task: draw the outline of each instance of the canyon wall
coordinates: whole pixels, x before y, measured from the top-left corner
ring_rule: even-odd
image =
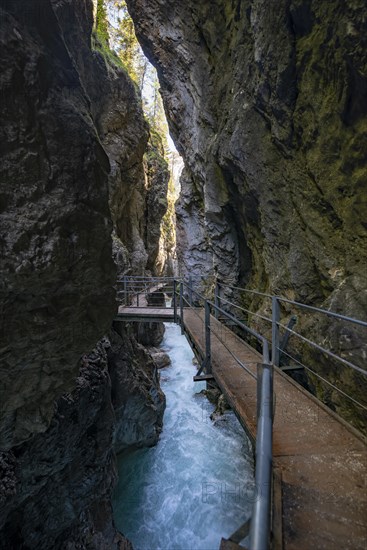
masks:
[[[367,192],[367,67],[366,62],[367,26],[365,0],[325,2],[298,0],[227,0],[175,2],[171,0],[126,0],[143,49],[158,71],[163,99],[172,136],[185,162],[181,195],[177,207],[177,227],[179,264],[183,275],[192,275],[199,287],[210,293],[217,277],[223,282],[289,298],[366,320],[367,304]],[[345,324],[306,315],[300,313],[296,327],[320,343],[363,367],[367,351],[365,333]],[[309,351],[303,358],[332,382],[365,404],[365,378],[357,373]],[[361,428],[365,420],[353,405],[312,376],[309,381],[318,395]],[[226,292],[251,310],[269,314],[271,303],[237,293]],[[271,338],[269,326],[259,321],[256,326]],[[291,312],[286,306],[281,312],[286,323]]]
[[[130,269],[144,271],[149,256],[154,263],[154,250],[148,250],[147,219],[148,188],[144,156],[150,132],[144,120],[139,93],[114,56],[92,38],[92,1],[52,0],[5,0],[0,7],[1,78],[1,152],[0,175],[1,258],[0,509],[0,550],[66,548],[129,548],[129,544],[113,527],[110,500],[115,478],[114,450],[156,443],[160,433],[165,400],[159,386],[156,368],[149,356],[122,327],[110,330],[117,308],[115,296],[116,267],[112,259],[112,236]],[[168,179],[166,174],[150,186],[150,202],[154,186],[166,188]],[[160,224],[159,212],[153,223]]]
[[[165,107],[171,132],[187,167],[182,179],[182,195],[177,209],[181,264],[184,271],[199,276],[217,272],[222,279],[317,304],[333,298],[346,310],[360,316],[366,312],[366,145],[366,19],[364,1],[328,2],[241,0],[178,3],[170,0],[127,0],[143,49],[158,70]]]

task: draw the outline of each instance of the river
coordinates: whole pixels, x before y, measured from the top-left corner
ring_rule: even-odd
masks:
[[[161,385],[167,399],[163,430],[158,444],[152,448],[139,450],[118,457],[119,480],[114,497],[114,516],[117,527],[132,543],[135,550],[218,550],[221,538],[230,536],[251,514],[254,483],[253,460],[250,442],[233,413],[226,413],[223,418],[213,423],[209,418],[215,407],[199,392],[206,387],[203,383],[194,383],[193,379],[196,369],[193,363],[193,353],[185,337],[181,335],[179,327],[173,324],[166,324],[165,336],[161,346],[171,357],[172,365],[161,371]]]

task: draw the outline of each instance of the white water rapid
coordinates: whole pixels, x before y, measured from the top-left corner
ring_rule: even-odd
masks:
[[[166,332],[162,346],[171,356],[172,365],[161,372],[161,385],[167,399],[163,430],[158,445],[152,448],[139,450],[120,457],[118,461],[119,479],[114,498],[114,517],[118,528],[132,543],[135,550],[218,550],[222,537],[229,537],[247,518],[251,512],[254,492],[253,463],[251,447],[246,435],[232,412],[226,413],[222,419],[214,423],[209,419],[214,407],[200,391],[205,388],[204,383],[194,383],[193,379],[196,369],[193,364],[193,354],[185,337],[180,335],[180,328],[173,324],[166,324]]]

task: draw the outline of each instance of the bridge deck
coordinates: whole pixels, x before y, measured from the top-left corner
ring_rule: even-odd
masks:
[[[120,307],[118,312],[117,319],[125,321],[150,322],[172,322],[174,319],[174,312],[173,308],[155,307]]]
[[[366,490],[367,460],[365,439],[279,370],[275,368],[274,387],[276,401],[273,440],[274,473],[280,484],[282,502],[279,517],[274,517],[274,528],[277,540],[274,546],[287,550],[334,549],[367,550],[367,503]],[[219,339],[255,374],[256,364],[262,361],[261,356],[221,323],[211,317],[211,342],[213,375],[242,424],[253,440],[256,436],[256,382],[235,360],[222,344]],[[203,352],[205,345],[203,310],[184,310],[184,329],[196,348]]]

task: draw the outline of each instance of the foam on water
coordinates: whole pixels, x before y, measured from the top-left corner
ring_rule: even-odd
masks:
[[[205,387],[204,383],[194,383],[192,379],[195,370],[192,351],[185,337],[180,335],[180,328],[173,324],[166,324],[166,332],[162,346],[170,355],[173,366],[161,371],[161,384],[167,400],[163,431],[159,443],[154,448],[138,450],[127,455],[120,456],[118,461],[119,481],[114,497],[114,516],[118,529],[132,541],[135,550],[218,550],[221,538],[229,536],[247,519],[251,512],[254,486],[252,453],[250,443],[233,413],[226,414],[224,420],[214,423],[209,419],[214,408],[203,395],[197,394]]]

